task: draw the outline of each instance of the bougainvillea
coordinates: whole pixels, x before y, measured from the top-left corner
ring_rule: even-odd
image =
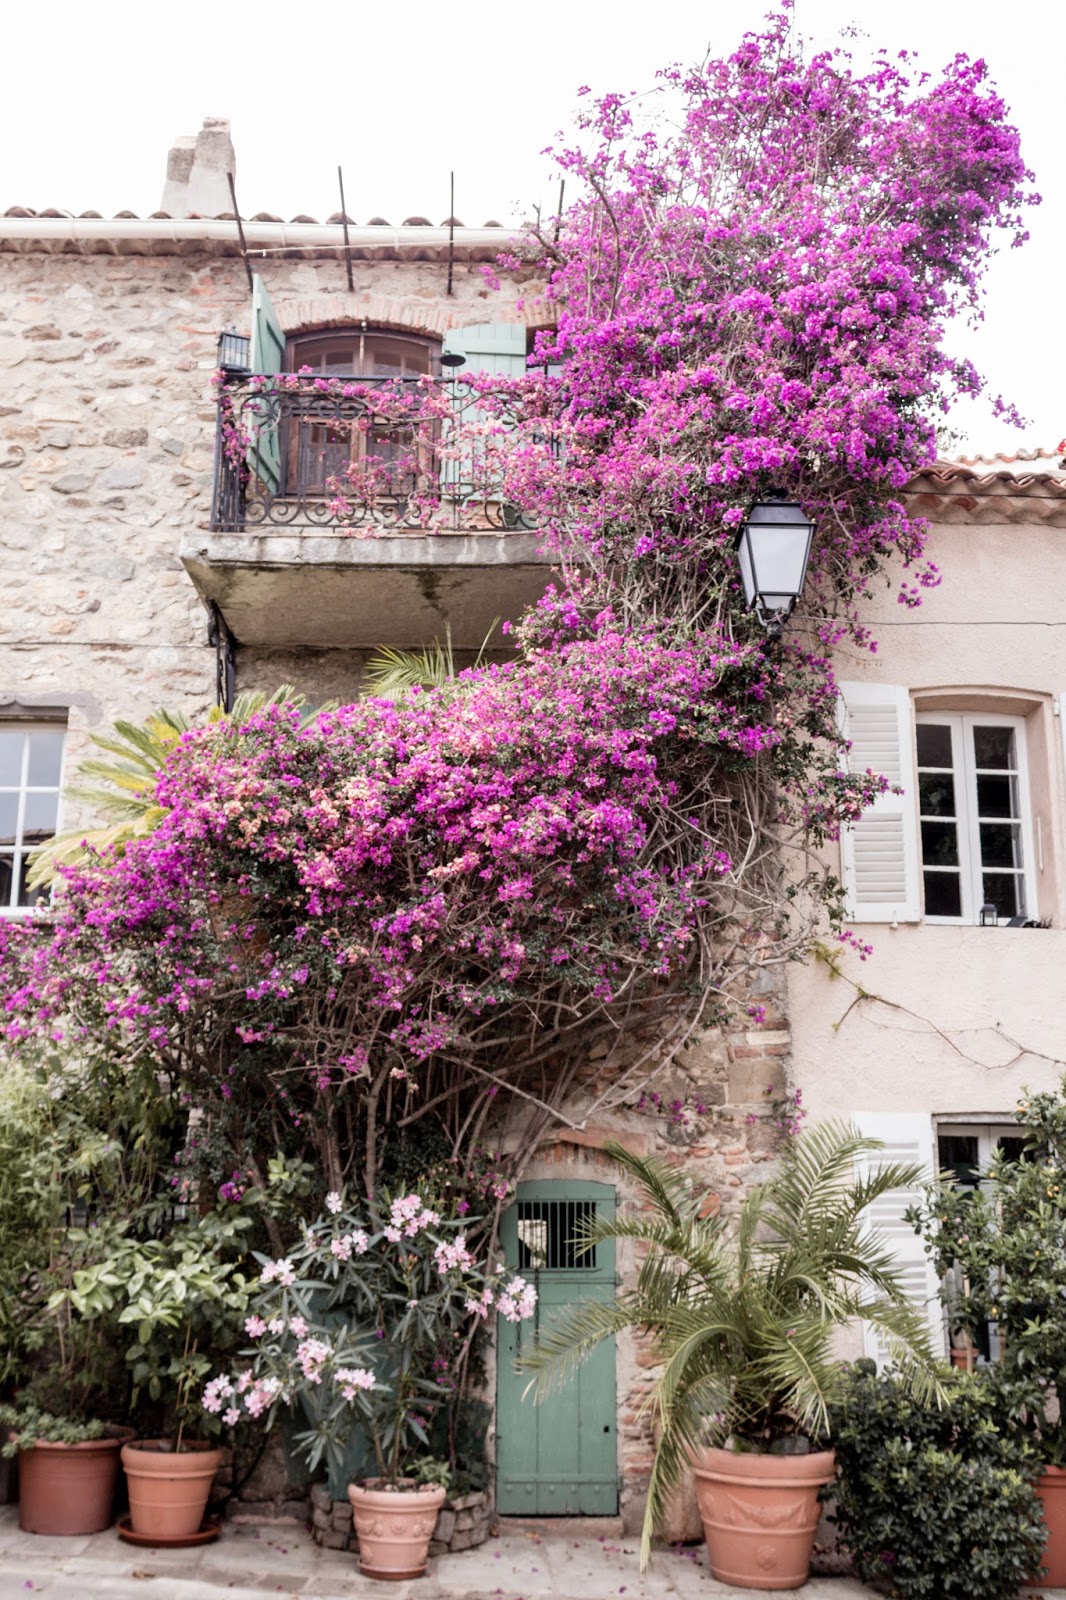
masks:
[[[505,503],[541,529],[561,560],[558,581],[514,634],[515,660],[466,672],[445,688],[328,713],[303,731],[281,710],[184,738],[157,786],[166,817],[155,835],[73,873],[50,940],[5,933],[9,1030],[91,1031],[121,1052],[151,1050],[227,1130],[227,1164],[256,1180],[264,1152],[297,1135],[311,1139],[332,1188],[355,1162],[373,1189],[385,1130],[434,1119],[457,1160],[503,1122],[502,1106],[523,1117],[519,1162],[553,1116],[585,1117],[595,1095],[625,1103],[700,1021],[747,1009],[753,969],[801,954],[819,917],[841,918],[839,885],[811,853],[880,790],[876,774],[842,774],[829,649],[843,634],[866,646],[860,603],[874,578],[904,568],[899,598],[911,605],[937,576],[899,492],[933,453],[935,413],[978,376],[942,351],[944,320],[972,304],[995,229],[1018,229],[1028,173],[982,66],[958,56],[938,81],[886,61],[861,77],[839,53],[802,58],[783,12],[728,59],[664,77],[681,110],[675,133],[635,125],[630,105],[608,96],[582,120],[582,144],[560,155],[580,197],[555,227],[532,230],[513,259],[536,263],[558,312],[525,378],[469,377],[460,422],[449,432],[450,401],[427,383],[369,403],[365,449],[333,486],[332,515],[362,520],[377,493],[396,499],[396,471],[416,480],[416,516],[433,533],[435,509],[475,474],[483,502]],[[785,642],[773,645],[741,607],[732,543],[747,506],[772,491],[796,497],[818,524],[807,599]],[[581,1085],[580,1067],[603,1041],[626,1069]],[[374,428],[388,425],[406,441],[374,467]],[[249,442],[231,418],[231,447],[242,459]]]

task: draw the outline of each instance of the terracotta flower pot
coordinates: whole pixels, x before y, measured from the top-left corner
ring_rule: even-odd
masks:
[[[111,1525],[120,1451],[124,1438],[132,1439],[132,1429],[99,1439],[73,1444],[39,1441],[19,1452],[19,1526],[24,1532],[56,1536],[74,1536],[100,1532]]]
[[[1040,1573],[1032,1582],[1041,1587],[1057,1588],[1066,1587],[1066,1468],[1046,1466],[1035,1486],[1043,1508],[1044,1519],[1047,1527],[1047,1537]]]
[[[359,1547],[360,1570],[367,1576],[385,1579],[414,1578],[425,1572],[429,1543],[435,1527],[438,1513],[446,1497],[446,1491],[439,1486],[408,1487],[395,1490],[383,1488],[372,1481],[367,1486],[350,1484],[348,1490]]]
[[[793,1457],[743,1453],[710,1448],[693,1458],[699,1506],[707,1543],[710,1568],[715,1579],[743,1588],[774,1590],[799,1588],[806,1580],[819,1516],[818,1491],[835,1476],[835,1453],[828,1451]]]
[[[133,1532],[163,1539],[185,1537],[197,1533],[202,1523],[213,1479],[222,1459],[222,1451],[199,1441],[185,1444],[180,1453],[166,1448],[161,1440],[146,1440],[124,1446],[121,1456],[128,1483],[131,1521]]]

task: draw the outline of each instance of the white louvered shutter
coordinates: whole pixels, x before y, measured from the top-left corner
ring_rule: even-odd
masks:
[[[919,1200],[922,1187],[936,1177],[932,1116],[927,1113],[859,1112],[852,1118],[862,1135],[882,1141],[883,1149],[866,1153],[860,1160],[860,1175],[868,1176],[887,1163],[919,1164],[922,1175],[913,1187],[891,1191],[870,1207],[866,1217],[872,1230],[889,1245],[908,1298],[927,1320],[932,1347],[936,1356],[947,1356],[946,1320],[939,1296],[939,1281],[930,1257],[926,1254],[923,1240],[904,1219],[905,1210]],[[863,1323],[865,1353],[883,1367],[888,1355],[879,1330],[870,1323]]]
[[[899,686],[852,682],[840,684],[844,731],[852,746],[847,758],[849,772],[875,771],[903,792],[881,794],[858,822],[841,831],[843,876],[849,917],[858,922],[914,922],[920,920],[919,869],[916,804],[916,780],[913,741],[913,716],[908,690]]]

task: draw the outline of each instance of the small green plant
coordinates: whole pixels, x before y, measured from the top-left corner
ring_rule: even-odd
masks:
[[[132,1385],[131,1406],[136,1406],[142,1394],[162,1406],[177,1450],[181,1451],[188,1422],[218,1430],[213,1418],[204,1418],[197,1401],[198,1392],[219,1353],[237,1342],[248,1301],[248,1283],[238,1267],[250,1218],[231,1219],[211,1212],[175,1226],[167,1238],[143,1240],[127,1232],[122,1225],[112,1226],[102,1258],[74,1274],[73,1286],[57,1295],[57,1302],[68,1301],[77,1315],[88,1320],[104,1315],[115,1315],[120,1329],[127,1328],[136,1335],[124,1353]]]
[[[884,1585],[901,1600],[1014,1600],[1020,1585],[1038,1572],[1045,1535],[1032,1482],[1039,1469],[1038,1455],[1011,1427],[1003,1394],[987,1376],[945,1378],[945,1403],[933,1406],[915,1397],[896,1374],[878,1376],[872,1362],[861,1361],[850,1370],[830,1419],[838,1466],[834,1520],[862,1581]]]
[[[85,1422],[76,1421],[66,1416],[58,1416],[42,1409],[31,1400],[15,1404],[0,1404],[0,1428],[10,1431],[11,1435],[4,1444],[0,1453],[9,1458],[39,1442],[78,1444],[103,1437],[106,1431],[105,1424],[97,1419]]]

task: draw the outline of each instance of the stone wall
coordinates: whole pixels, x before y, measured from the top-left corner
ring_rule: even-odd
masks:
[[[207,616],[177,556],[182,536],[208,525],[216,411],[211,381],[220,328],[249,329],[249,291],[241,260],[188,256],[46,254],[0,254],[0,583],[6,603],[0,616],[0,705],[68,705],[71,761],[84,754],[87,733],[121,716],[139,719],[162,702],[196,715],[215,699],[215,655],[207,639]],[[446,298],[446,266],[436,262],[356,261],[352,294],[339,261],[270,260],[258,265],[287,329],[312,321],[345,323],[365,317],[438,332],[447,325],[516,318],[517,284],[490,291],[477,264],[456,262],[453,297]],[[259,651],[238,656],[238,687],[272,688],[287,678],[315,699],[354,696],[362,663],[356,652]]]

